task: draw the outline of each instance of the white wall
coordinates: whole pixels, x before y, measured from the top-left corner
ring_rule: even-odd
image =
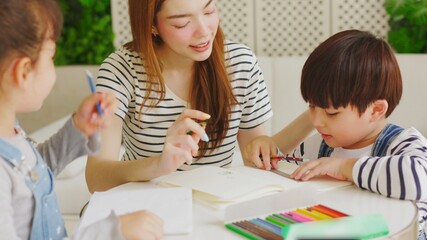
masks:
[[[50,123],[74,112],[78,107],[84,98],[91,94],[89,85],[85,73],[86,69],[92,72],[93,76],[96,78],[99,66],[90,65],[76,65],[74,66],[68,66],[56,67],[57,80],[51,92],[44,102],[42,107],[39,111],[28,113],[19,114],[18,118],[23,129],[28,133],[30,133]]]

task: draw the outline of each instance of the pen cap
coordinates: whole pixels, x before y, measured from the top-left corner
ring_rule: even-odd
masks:
[[[95,91],[95,86],[93,81],[93,77],[90,71],[88,70],[86,70],[87,80],[88,80],[91,91],[93,94]]]
[[[92,73],[88,70],[86,68],[85,72],[86,70],[86,75],[92,79],[93,79]]]

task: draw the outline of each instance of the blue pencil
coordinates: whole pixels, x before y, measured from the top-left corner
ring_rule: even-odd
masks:
[[[86,73],[90,88],[92,93],[95,94],[95,86],[94,84],[92,75],[90,71],[86,70]],[[98,101],[96,104],[97,111],[100,117],[101,116],[103,115],[102,110]]]

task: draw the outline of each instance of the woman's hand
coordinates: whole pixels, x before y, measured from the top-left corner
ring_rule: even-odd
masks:
[[[76,113],[73,114],[73,121],[75,126],[85,135],[89,136],[95,133],[95,132],[108,126],[108,121],[110,117],[114,112],[117,106],[117,100],[113,94],[109,93],[95,93],[97,94],[92,94],[84,99],[80,105]],[[98,102],[102,111],[102,117],[98,114],[96,106]]]
[[[339,158],[324,157],[316,160],[311,160],[303,164],[290,175],[290,177],[299,180],[305,181],[318,176],[326,175],[339,180],[346,180],[353,181],[352,174],[352,170],[354,165],[357,160],[356,158],[347,159]]]
[[[209,141],[208,135],[206,133],[204,127],[197,122],[205,121],[210,118],[210,115],[197,110],[185,109],[178,118],[168,130],[166,137],[162,154],[160,158],[160,168],[166,174],[174,171],[184,163],[191,164],[192,162],[193,156],[197,156],[199,146],[198,145],[199,140]]]
[[[250,163],[254,164],[258,168],[262,168],[269,171],[272,167],[277,170],[277,159],[272,159],[270,158],[277,155],[277,147],[275,143],[271,137],[265,136],[261,136],[256,138],[251,142],[247,144],[244,150],[244,159]]]
[[[161,239],[163,235],[163,226],[164,224],[162,219],[153,213],[143,210],[132,213],[120,216],[120,229],[124,239],[131,240],[140,240],[138,239],[145,240],[154,240]]]

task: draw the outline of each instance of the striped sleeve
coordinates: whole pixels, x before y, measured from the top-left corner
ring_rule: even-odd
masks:
[[[129,108],[129,105],[133,98],[134,94],[135,83],[132,81],[136,79],[135,72],[131,66],[131,61],[128,55],[124,49],[120,49],[110,55],[102,64],[98,73],[96,85],[96,90],[100,92],[110,92],[114,94],[118,100],[119,104],[118,109],[116,113],[120,118],[124,119],[126,115]]]
[[[228,60],[229,64],[228,68],[236,98],[241,106],[241,119],[239,129],[246,130],[254,128],[271,118],[273,114],[267,88],[262,71],[254,54],[249,48],[243,45],[229,42],[226,46],[229,49],[228,54],[231,56]]]
[[[423,200],[427,199],[427,141],[416,129],[410,128],[401,133],[390,145],[387,150],[387,155],[383,157],[364,157],[359,159],[356,163],[353,169],[353,178],[356,185],[363,189],[367,189],[385,196],[405,200]]]
[[[418,209],[418,213],[419,217],[418,216],[419,222],[419,229],[423,229],[427,220],[427,201],[418,201],[416,204]]]

